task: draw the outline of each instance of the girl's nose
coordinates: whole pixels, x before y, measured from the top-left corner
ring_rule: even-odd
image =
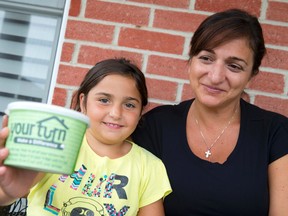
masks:
[[[121,106],[115,105],[111,108],[111,109],[109,113],[109,116],[112,118],[116,119],[120,119],[121,117],[122,112],[121,111]]]

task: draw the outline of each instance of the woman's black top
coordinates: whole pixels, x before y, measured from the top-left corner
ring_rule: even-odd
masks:
[[[241,100],[241,119],[240,132],[236,146],[226,161],[222,164],[209,162],[199,158],[191,152],[187,142],[186,129],[186,122],[188,111],[193,100],[183,102],[178,105],[166,105],[157,107],[145,114],[142,121],[132,136],[133,140],[137,143],[150,151],[163,160],[169,176],[173,192],[165,198],[164,203],[166,216],[206,216],[250,216],[267,216],[269,207],[268,168],[269,164],[288,153],[288,118],[279,114],[261,109],[258,107]],[[194,131],[188,131],[188,133],[194,133]]]

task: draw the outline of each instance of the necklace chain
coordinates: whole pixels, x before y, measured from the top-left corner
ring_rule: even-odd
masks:
[[[221,132],[210,146],[210,148],[208,145],[205,138],[203,133],[201,129],[198,121],[196,117],[195,120],[195,121],[197,125],[201,136],[206,146],[207,150],[205,152],[205,157],[208,158],[212,155],[211,150],[212,148],[217,142],[224,133],[231,123],[237,111],[237,108],[236,108],[232,116],[226,125],[222,130]]]

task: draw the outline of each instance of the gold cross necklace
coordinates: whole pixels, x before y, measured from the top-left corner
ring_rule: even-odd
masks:
[[[236,108],[232,116],[226,125],[222,130],[221,132],[210,146],[210,148],[208,145],[201,129],[198,121],[196,117],[195,116],[195,121],[197,125],[201,136],[206,146],[205,157],[208,158],[212,155],[211,148],[212,150],[212,148],[217,142],[224,133],[231,123],[237,111],[237,108]]]

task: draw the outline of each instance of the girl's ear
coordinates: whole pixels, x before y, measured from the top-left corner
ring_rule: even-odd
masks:
[[[80,105],[79,103],[81,112],[82,113],[86,114],[86,103],[85,105],[86,101],[85,96],[82,92],[79,97]]]

